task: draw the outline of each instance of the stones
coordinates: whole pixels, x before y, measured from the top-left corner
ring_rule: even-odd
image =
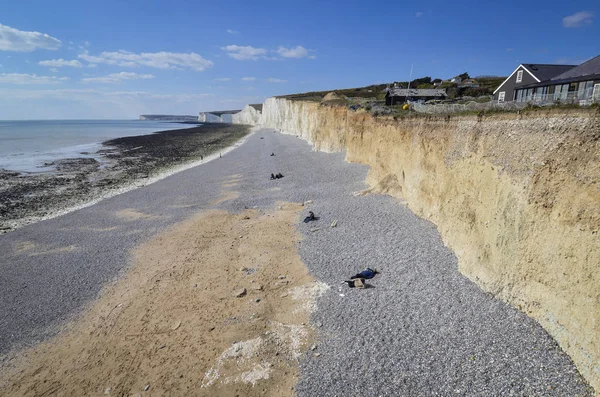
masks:
[[[303,205],[305,206],[309,205],[313,203],[313,200],[306,200],[308,201],[304,201]]]
[[[255,301],[255,303],[258,303],[262,300],[260,298],[256,298]]]
[[[173,322],[171,325],[171,330],[177,330],[181,325],[181,321],[178,320],[178,321]]]
[[[142,390],[147,391],[150,389],[150,384],[147,384],[144,388],[144,389]]]
[[[257,291],[262,291],[264,288],[262,284],[256,284],[258,285],[253,285],[252,284],[251,289]]]
[[[239,298],[244,297],[247,293],[247,292],[246,288],[241,288],[243,289],[238,290],[235,292],[234,293],[234,297]]]
[[[334,220],[331,224],[331,228],[333,228],[337,227],[337,220]]]

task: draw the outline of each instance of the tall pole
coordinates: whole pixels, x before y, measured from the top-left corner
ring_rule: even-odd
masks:
[[[411,64],[411,69],[409,78],[407,91],[406,102],[408,105],[408,100],[410,92],[410,85],[411,83],[413,70],[414,64]],[[409,108],[409,113],[410,111],[410,106]]]

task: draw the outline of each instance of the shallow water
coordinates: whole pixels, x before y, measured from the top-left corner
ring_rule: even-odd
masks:
[[[144,135],[160,131],[187,128],[192,126],[188,124],[141,120],[36,120],[34,121],[0,121],[0,169],[4,169],[22,172],[45,172],[52,171],[53,167],[45,167],[44,164],[63,158],[82,157],[92,157],[102,147],[101,142],[111,139],[128,136]]]

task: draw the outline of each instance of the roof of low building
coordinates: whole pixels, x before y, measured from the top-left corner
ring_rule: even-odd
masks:
[[[600,55],[579,65],[560,74],[553,77],[552,80],[562,80],[600,74]]]
[[[406,96],[413,97],[417,97],[421,96],[426,97],[447,96],[445,89],[413,89],[395,88],[391,88],[387,95],[391,96],[395,96],[406,97]]]
[[[522,66],[526,68],[529,72],[539,79],[540,81],[549,80],[553,78],[558,75],[576,67],[576,65],[565,65],[543,64],[527,64],[523,63]]]

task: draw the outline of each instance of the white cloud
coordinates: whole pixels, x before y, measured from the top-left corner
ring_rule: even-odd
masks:
[[[255,81],[256,79],[256,77],[245,77],[240,80],[244,81]]]
[[[101,77],[92,77],[80,79],[83,83],[117,83],[126,80],[148,79],[152,79],[155,77],[150,74],[140,74],[129,72],[121,72],[119,73],[114,73],[107,76]]]
[[[84,41],[84,46],[86,47],[88,47],[92,44],[88,41]]]
[[[115,52],[103,52],[97,56],[91,55],[86,51],[78,56],[81,59],[94,64],[102,63],[124,67],[136,67],[143,66],[161,69],[187,68],[197,71],[203,71],[213,65],[212,62],[195,53],[173,53],[169,52],[143,53],[138,54],[122,50]]]
[[[56,73],[60,71],[56,68],[51,68],[50,71]]]
[[[15,84],[57,84],[64,81],[68,81],[70,79],[67,77],[45,76],[38,76],[34,74],[2,73],[0,76],[0,83]]]
[[[29,52],[39,49],[57,50],[61,46],[61,41],[49,35],[33,31],[23,31],[0,24],[0,51],[6,51]]]
[[[216,78],[213,80],[217,81],[226,82],[224,81],[229,81],[232,79],[230,78],[224,77],[226,78]]]
[[[261,48],[255,48],[251,46],[246,46],[231,45],[220,48],[227,53],[230,57],[237,60],[257,60],[261,58],[265,58],[268,50]]]
[[[424,13],[419,11],[420,12],[416,12],[415,16],[418,18],[424,15]]]
[[[89,68],[95,68],[98,66],[95,64],[91,63],[86,66]]]
[[[267,82],[274,83],[285,83],[288,81],[286,80],[275,78],[269,78],[268,77]]]
[[[308,55],[308,50],[302,46],[298,46],[294,48],[287,48],[280,46],[276,52],[281,56],[285,58],[300,58],[307,57]]]
[[[66,67],[66,66],[71,67],[81,68],[82,66],[81,62],[77,60],[72,60],[68,61],[63,59],[55,59],[51,60],[41,61],[38,63],[43,66],[46,66],[55,68]]]
[[[226,32],[230,34],[239,34],[239,31],[236,31],[231,29],[227,29]]]
[[[567,16],[563,18],[563,26],[569,28],[579,27],[591,24],[592,22],[593,13],[585,11],[581,11],[571,15]]]

